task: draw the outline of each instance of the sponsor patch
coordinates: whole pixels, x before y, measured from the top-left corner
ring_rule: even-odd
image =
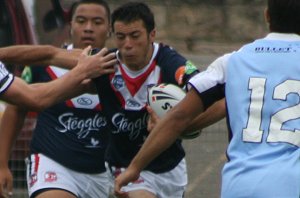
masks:
[[[57,181],[57,176],[55,172],[49,172],[51,171],[47,172],[46,171],[44,178],[46,183],[47,182],[52,182]]]

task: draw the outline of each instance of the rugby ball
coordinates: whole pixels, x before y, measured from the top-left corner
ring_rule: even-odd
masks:
[[[159,117],[162,117],[166,112],[172,108],[180,101],[185,97],[186,93],[179,87],[173,84],[158,84],[160,85],[155,85],[148,88],[148,104],[154,111]]]
[[[153,110],[160,118],[168,111],[176,105],[185,97],[186,93],[179,87],[173,84],[167,84],[163,83],[158,85],[150,86],[148,89],[148,94],[147,96],[148,104]],[[185,139],[192,139],[198,137],[200,134],[201,130],[197,130],[197,131],[190,132],[186,132],[180,136],[180,138]]]

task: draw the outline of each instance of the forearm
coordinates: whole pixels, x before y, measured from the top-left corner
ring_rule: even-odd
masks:
[[[49,45],[16,45],[7,47],[0,48],[0,59],[2,62],[14,64],[25,65],[54,65],[63,67],[68,69],[73,68],[76,64],[78,60],[79,55],[81,52],[81,50],[73,50],[69,51],[64,49],[62,49]]]
[[[186,131],[192,131],[205,128],[219,121],[224,118],[225,118],[226,114],[226,109],[225,98],[222,99],[216,102],[211,106],[204,112],[197,116],[190,125],[187,129]]]
[[[16,105],[33,110],[39,111],[43,109],[56,103],[61,102],[74,96],[82,92],[82,85],[86,80],[94,78],[103,75],[112,73],[115,71],[113,65],[116,64],[115,54],[111,53],[107,55],[105,55],[107,52],[107,48],[103,49],[95,55],[91,56],[87,55],[90,49],[88,46],[79,57],[79,61],[75,67],[60,78],[46,83],[40,83],[40,86],[30,85],[26,84],[24,81],[17,77],[16,76],[14,80],[7,88],[0,96],[3,100]]]
[[[21,130],[24,123],[25,118],[27,111],[18,108],[18,107],[10,105],[7,105],[7,107],[4,112],[1,119],[0,130],[0,166],[7,166],[8,161],[14,144]]]
[[[184,123],[189,122],[188,120],[180,119],[169,118],[167,113],[167,115],[161,119],[150,133],[139,152],[138,153],[132,161],[131,166],[132,166],[140,172],[141,171],[154,159],[170,146],[172,145],[179,136],[184,129]],[[174,115],[173,112],[172,115]]]
[[[192,91],[193,92],[188,93],[186,97],[179,103],[174,107],[161,119],[150,133],[148,137],[140,150],[132,162],[132,166],[136,167],[140,171],[152,161],[156,157],[162,152],[168,148],[183,132],[190,123],[202,110],[202,102],[196,92]]]
[[[79,95],[85,92],[89,91],[87,85],[82,83],[83,81],[82,82],[83,77],[80,77],[80,76],[73,73],[68,72],[62,77],[48,83],[32,84],[31,86],[35,89],[34,93],[37,95],[32,97],[34,98],[38,98],[39,99],[35,101],[33,105],[35,106],[29,108],[39,111],[43,110],[48,107],[59,102],[61,102]]]
[[[82,75],[73,72],[69,72],[62,77],[50,82],[45,83],[33,84],[29,85],[19,78],[15,77],[14,81],[6,91],[1,95],[1,99],[10,103],[10,104],[17,105],[25,109],[31,110],[40,111],[54,104],[65,100],[70,98],[80,92],[82,87],[81,84],[84,74]]]

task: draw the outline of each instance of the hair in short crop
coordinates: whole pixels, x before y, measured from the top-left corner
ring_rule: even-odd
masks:
[[[109,6],[107,2],[103,0],[80,0],[75,2],[71,5],[70,12],[70,19],[69,17],[70,21],[71,21],[76,10],[79,5],[84,4],[98,4],[104,7],[105,8],[108,19],[109,22],[110,20],[110,14],[111,14]]]
[[[153,12],[150,9],[145,3],[137,2],[131,2],[124,4],[115,10],[112,14],[112,30],[114,33],[114,28],[113,26],[116,21],[120,21],[126,23],[130,23],[138,20],[142,20],[147,31],[149,33],[155,28],[155,24]]]
[[[269,27],[271,32],[288,33],[300,33],[300,0],[268,0],[268,10],[270,18],[270,25]]]

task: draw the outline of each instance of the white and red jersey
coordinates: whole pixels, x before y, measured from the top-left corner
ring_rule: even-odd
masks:
[[[186,75],[191,73],[189,69],[192,64],[174,50],[168,46],[161,44],[154,43],[154,51],[151,59],[148,65],[140,71],[132,71],[125,65],[120,62],[116,65],[116,72],[112,74],[99,77],[95,80],[96,87],[100,98],[105,116],[111,129],[107,152],[106,159],[110,166],[121,167],[127,167],[135,155],[139,150],[150,132],[147,131],[147,124],[148,114],[146,109],[147,101],[147,88],[152,85],[158,84],[163,82],[166,83],[178,84]],[[154,160],[146,169],[158,173],[169,171],[175,167],[182,160],[185,154],[179,139],[173,145]],[[183,75],[178,74],[183,70]],[[197,67],[193,66],[194,72]]]

